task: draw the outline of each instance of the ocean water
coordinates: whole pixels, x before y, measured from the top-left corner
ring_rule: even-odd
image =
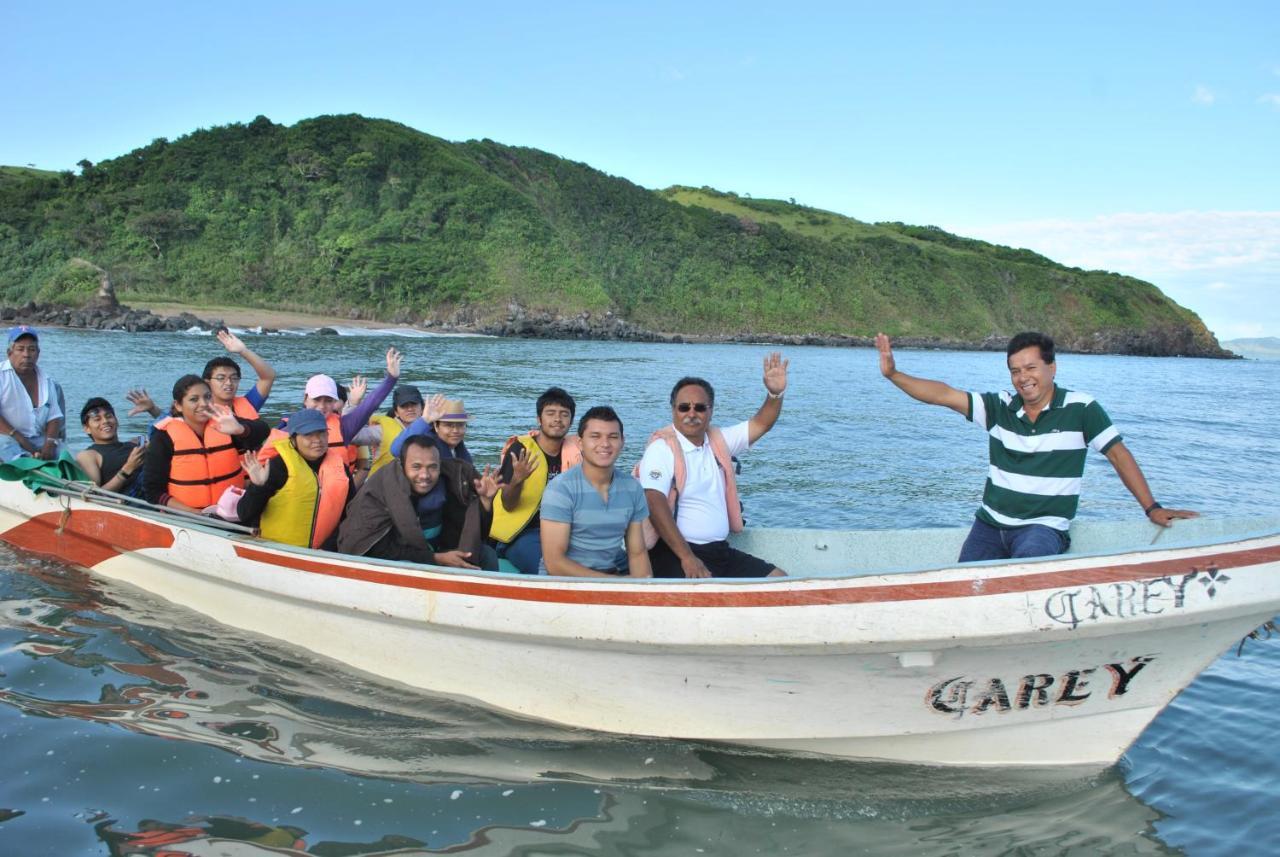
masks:
[[[791,757],[689,742],[608,736],[528,722],[377,681],[284,644],[220,627],[194,612],[79,570],[0,547],[0,855],[247,854],[830,854],[1272,854],[1280,835],[1280,639],[1253,639],[1225,654],[1162,714],[1116,767],[1095,775],[937,769]],[[749,525],[872,528],[964,525],[971,518],[985,474],[985,436],[954,413],[913,403],[880,377],[874,351],[795,347],[784,413],[777,427],[744,460],[742,483]],[[763,346],[627,344],[378,336],[245,338],[280,371],[267,414],[296,409],[309,373],[366,374],[376,383],[389,344],[405,350],[404,380],[463,399],[475,417],[468,443],[480,460],[493,460],[504,438],[533,424],[533,398],[550,383],[565,386],[584,408],[604,402],[617,407],[627,427],[626,464],[637,459],[648,433],[666,420],[669,385],[682,374],[706,375],[717,387],[717,420],[745,419],[760,405]],[[1280,459],[1273,453],[1280,363],[1061,355],[1058,382],[1102,400],[1163,503],[1216,515],[1253,514],[1280,509]],[[209,336],[48,331],[42,338],[42,365],[64,384],[73,411],[90,395],[107,395],[124,414],[126,389],[145,385],[163,405],[173,380],[222,350]],[[903,351],[897,356],[902,370],[982,391],[1007,387],[1001,354]],[[1142,514],[1102,458],[1092,456],[1079,516],[1104,519]],[[121,436],[144,432],[145,420],[126,420]]]

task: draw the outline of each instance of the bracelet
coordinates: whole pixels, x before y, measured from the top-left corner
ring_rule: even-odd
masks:
[[[117,475],[123,477],[126,481],[134,477],[135,473],[127,473],[122,470],[117,471]]]
[[[767,398],[771,400],[782,400],[786,392],[784,391],[776,394],[770,391],[767,391]]]
[[[1154,502],[1149,506],[1144,509],[1145,515],[1149,517],[1152,512],[1156,510],[1164,508],[1159,502]]]

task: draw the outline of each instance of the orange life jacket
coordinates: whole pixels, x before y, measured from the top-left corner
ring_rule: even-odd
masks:
[[[737,533],[743,530],[742,510],[737,489],[733,461],[721,431],[716,426],[708,426],[705,442],[711,444],[711,449],[724,478],[726,507],[730,532]],[[673,484],[667,495],[668,504],[674,518],[679,494],[683,492],[687,476],[684,454],[674,427],[669,425],[654,432],[646,446],[660,440],[665,441],[671,449],[673,460]],[[660,538],[647,517],[641,524],[647,549],[654,547]],[[633,476],[639,478],[641,464],[637,463],[633,469]]]
[[[182,418],[170,416],[157,423],[157,429],[165,432],[171,439],[174,450],[171,461],[167,491],[171,497],[195,509],[200,509],[216,504],[223,492],[229,487],[243,488],[245,476],[240,463],[240,454],[235,448],[231,438],[217,429],[215,421],[211,420],[205,425],[202,439]]]
[[[256,408],[243,396],[238,396],[234,398],[232,405],[233,412],[239,417],[245,419],[259,419],[260,415]]]

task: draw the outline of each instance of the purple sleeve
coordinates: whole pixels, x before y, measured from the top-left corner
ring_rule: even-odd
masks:
[[[387,375],[383,379],[377,388],[367,395],[354,410],[340,418],[341,432],[344,443],[349,443],[362,427],[367,424],[371,416],[382,404],[394,387],[398,379]]]

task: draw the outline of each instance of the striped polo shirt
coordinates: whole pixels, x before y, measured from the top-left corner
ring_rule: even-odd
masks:
[[[989,472],[977,518],[993,526],[1003,528],[1037,524],[1066,532],[1077,510],[1081,483],[1088,447],[1104,453],[1121,438],[1102,406],[1088,395],[1055,387],[1051,402],[1033,423],[1027,418],[1021,397],[1006,393],[969,393],[968,420],[985,427],[989,435]]]

